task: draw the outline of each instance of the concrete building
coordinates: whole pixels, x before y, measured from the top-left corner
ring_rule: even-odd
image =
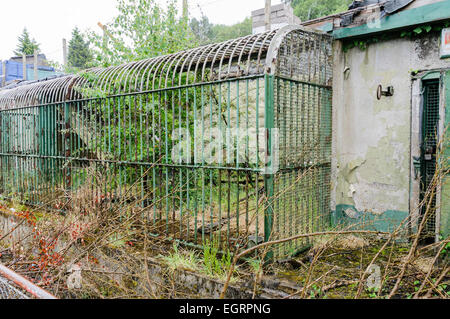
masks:
[[[35,79],[34,60],[34,55],[28,55],[25,60],[26,66],[26,74],[24,74],[23,57],[12,57],[8,60],[0,61],[0,87],[16,83],[25,80],[41,80],[52,77],[61,75],[61,72],[56,71],[55,68],[51,67],[48,62],[44,54],[39,54],[37,61],[37,79]]]
[[[333,126],[333,177],[331,209],[334,223],[351,224],[363,224],[375,230],[392,231],[406,219],[410,222],[410,232],[416,230],[424,212],[420,204],[436,170],[436,161],[447,162],[447,169],[450,153],[449,130],[445,136],[444,129],[450,125],[450,56],[447,52],[450,42],[450,6],[450,0],[407,0],[403,1],[359,1],[354,3],[351,10],[344,13],[305,22],[304,26],[322,30],[334,35]],[[437,210],[432,212],[426,227],[436,237],[450,235],[450,192],[449,177],[444,177],[443,186],[439,188],[432,202]],[[444,154],[437,160],[435,155],[440,149]]]
[[[45,54],[38,54],[37,58],[38,62],[38,67],[50,67],[50,66],[47,59]],[[29,65],[34,65],[34,55],[26,55],[26,64]],[[22,63],[23,63],[23,57],[21,56],[17,56],[15,57],[11,57],[9,60],[13,62]]]
[[[271,30],[279,29],[290,24],[300,24],[301,20],[296,16],[294,14],[292,7],[289,5],[282,3],[271,7],[271,15],[270,19],[271,25]],[[256,10],[252,12],[253,34],[260,33],[266,31],[265,22],[265,10],[264,8]]]

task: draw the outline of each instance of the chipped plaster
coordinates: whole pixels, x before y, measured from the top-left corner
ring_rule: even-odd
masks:
[[[355,47],[344,54],[341,44],[335,44],[334,83],[333,103],[334,107],[333,122],[334,135],[333,144],[333,179],[332,210],[341,205],[349,205],[350,209],[345,212],[347,217],[356,216],[351,210],[379,215],[389,212],[409,212],[410,200],[411,143],[416,141],[411,141],[411,102],[412,83],[411,74],[413,70],[446,68],[450,67],[450,61],[439,59],[439,35],[431,35],[416,41],[404,38],[371,44],[365,51]],[[393,97],[383,97],[378,101],[376,97],[376,88],[381,84],[384,88],[390,85],[394,86],[395,92]],[[343,71],[349,68],[345,77]]]

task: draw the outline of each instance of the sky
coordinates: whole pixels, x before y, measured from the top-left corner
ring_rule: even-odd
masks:
[[[10,59],[18,43],[17,39],[25,27],[40,45],[42,53],[46,54],[47,59],[61,63],[63,59],[62,38],[70,39],[73,28],[77,26],[82,31],[89,29],[99,31],[98,22],[105,24],[111,21],[117,15],[116,0],[24,0],[20,1],[2,1],[0,8],[1,15],[0,22],[0,60]],[[265,7],[265,0],[188,0],[191,17],[200,17],[202,10],[212,23],[230,25],[241,21],[251,15],[251,11]],[[272,4],[278,4],[282,0],[272,0]],[[165,4],[166,0],[157,0],[160,4]],[[181,8],[182,0],[179,0]]]

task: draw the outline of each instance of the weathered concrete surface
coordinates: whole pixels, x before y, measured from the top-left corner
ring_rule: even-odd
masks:
[[[403,38],[370,44],[365,51],[355,47],[345,53],[340,42],[335,43],[334,71],[333,116],[333,164],[332,209],[335,221],[342,218],[356,224],[364,215],[366,219],[377,219],[377,229],[393,228],[385,224],[395,220],[395,224],[408,217],[413,210],[410,206],[410,198],[417,202],[419,179],[415,179],[413,173],[411,148],[417,153],[419,144],[418,121],[420,117],[417,100],[414,109],[411,102],[419,94],[417,85],[413,91],[411,71],[450,68],[449,59],[440,59],[439,43],[440,37],[437,33],[415,40]],[[377,99],[377,88],[380,84],[385,88],[392,85],[395,91],[394,96]]]
[[[224,282],[207,277],[195,272],[187,270],[182,270],[168,271],[167,267],[154,258],[148,258],[147,262],[149,275],[152,281],[149,285],[143,282],[151,292],[156,295],[163,295],[167,297],[171,296],[170,290],[177,291],[177,295],[181,295],[185,294],[192,297],[218,299],[224,287]],[[289,294],[277,288],[283,287],[292,291],[292,287],[288,287],[288,283],[267,278],[262,280],[256,291],[255,297],[258,299],[266,299],[283,298],[289,296]],[[248,282],[240,281],[230,285],[225,296],[226,299],[253,299],[253,281]]]
[[[295,15],[292,7],[283,3],[275,5],[271,6],[271,30],[277,29],[290,24],[300,24],[301,20]],[[265,31],[265,9],[264,8],[253,11],[252,14],[253,34],[261,33]]]
[[[16,217],[11,213],[0,211],[0,239],[3,238],[3,239],[0,243],[0,247],[11,247],[14,251],[19,242],[20,246],[24,246],[31,242],[32,236],[30,236],[31,231],[31,227],[26,223]]]

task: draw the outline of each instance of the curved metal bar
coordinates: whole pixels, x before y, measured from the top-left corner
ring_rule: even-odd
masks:
[[[151,75],[153,75],[153,79],[151,83],[152,83],[151,89],[153,90],[154,89],[159,88],[159,84],[157,87],[156,84],[157,75],[162,65],[171,57],[168,55],[164,56],[163,56],[159,59],[156,61],[155,59],[155,64],[149,71],[148,78],[148,82],[146,86],[147,91],[148,90],[151,88],[147,85],[151,84],[149,80]]]
[[[220,45],[218,44],[215,44],[205,47],[206,50],[202,50],[202,53],[199,58],[196,64],[194,72],[194,79],[193,83],[196,84],[197,82],[197,77],[199,68],[203,61],[204,64],[205,62],[205,53],[207,57],[211,51],[212,51],[214,47]],[[203,72],[202,74],[202,79],[203,77]],[[194,62],[195,64],[195,61]]]
[[[142,61],[137,61],[134,65],[131,72],[130,71],[129,82],[130,82],[129,85],[128,91],[125,93],[130,93],[135,92],[138,90],[137,87],[137,79],[139,78],[139,74],[142,69],[142,67],[145,63],[146,60],[140,60]],[[132,82],[134,78],[134,86],[132,86]],[[128,83],[128,78],[127,81]]]
[[[175,86],[176,84],[176,77],[178,76],[180,85],[181,87],[181,79],[183,78],[183,74],[186,74],[182,71],[184,70],[183,67],[184,67],[186,62],[194,51],[195,50],[186,50],[188,51],[184,51],[180,58],[179,58],[177,63],[173,71],[172,78],[172,86]],[[178,67],[181,65],[179,64],[183,65],[180,68],[180,72],[177,73]]]
[[[241,39],[236,39],[234,42],[230,43],[230,45],[228,49],[227,47],[227,50],[230,49],[232,45],[234,47],[233,50],[230,55],[228,61],[228,73],[226,74],[230,74],[231,67],[233,59],[234,59],[236,50],[238,49],[240,44],[244,41],[250,41],[246,38],[239,38]],[[222,78],[222,68],[223,62],[226,56],[226,52],[227,51],[223,52],[222,57],[220,61],[219,70],[218,80],[221,80]]]
[[[145,85],[145,90],[148,90],[149,86],[150,78],[151,73],[152,75],[152,71],[157,64],[159,60],[163,59],[165,57],[163,56],[152,59],[149,59],[145,65],[145,67],[144,67],[141,79],[141,91],[143,91]],[[147,78],[148,79],[146,81],[145,78]],[[147,73],[147,77],[146,76]]]
[[[278,30],[272,39],[269,47],[267,51],[266,62],[266,68],[265,72],[271,74],[275,74],[277,70],[276,65],[279,49],[283,41],[288,33],[293,32],[297,30],[312,34],[320,34],[330,36],[325,32],[298,25],[288,25]]]
[[[237,76],[248,75],[254,63],[258,66],[255,73],[275,72],[278,50],[284,37],[290,32],[297,30],[308,32],[321,33],[301,26],[289,26],[276,31],[270,31],[255,35],[251,35],[214,44],[207,45],[171,54],[105,68],[93,68],[86,71],[94,74],[94,80],[90,81],[82,74],[65,76],[47,81],[30,83],[9,89],[0,90],[0,109],[28,106],[79,99],[84,98],[77,88],[98,87],[108,95],[122,94],[194,84],[209,81],[222,80],[225,76],[229,76],[235,60],[240,68],[244,58],[248,67],[244,70],[239,69]],[[208,67],[211,73],[218,72],[211,80],[206,78]],[[259,65],[264,65],[265,69],[261,71]],[[228,68],[228,75],[223,75]]]
[[[119,88],[119,92],[127,93],[128,92],[127,88],[128,84],[127,80],[130,73],[134,66],[134,65],[138,63],[137,61],[126,64],[123,68],[122,66],[122,70],[117,73],[116,80],[114,87],[118,87]]]
[[[202,53],[204,48],[206,48],[206,46],[199,48],[196,51],[195,49],[195,54],[191,60],[190,61],[186,74],[187,74],[186,85],[189,85],[189,73],[195,73],[193,72],[192,71],[192,67],[196,58],[198,57],[200,53]],[[195,82],[195,74],[193,74],[194,80]],[[181,83],[181,78],[180,80]],[[179,76],[181,77],[181,75]]]
[[[249,37],[247,42],[245,43],[240,52],[237,64],[240,66],[242,59],[242,58],[244,55],[246,48],[250,45],[251,41],[254,41],[258,39],[259,35],[257,34],[250,37]],[[228,72],[232,71],[231,70],[231,66],[230,64]]]
[[[220,47],[219,47],[214,56],[211,62],[210,69],[210,73],[213,75],[215,62],[218,56],[222,51],[224,56],[225,55],[229,46],[236,40],[234,39],[224,42]],[[206,62],[203,69],[203,75],[205,72],[206,66]],[[227,49],[223,50],[223,46],[224,47],[227,46]],[[219,72],[220,74],[220,70],[219,68]],[[203,77],[202,80],[203,81],[204,81]],[[228,47],[227,45],[228,43]]]
[[[267,41],[268,41],[269,37],[273,37],[274,35],[275,34],[271,33],[269,34],[268,34],[266,38],[264,40],[264,45],[262,45],[259,51],[257,61],[257,65],[260,65],[261,63],[261,59],[263,51],[264,52],[263,48]]]
[[[161,74],[159,75],[163,76],[164,68],[166,68],[165,72],[166,72],[164,83],[164,87],[169,87],[168,83],[170,74],[172,69],[173,74],[175,72],[176,72],[174,68],[173,67],[174,63],[176,66],[180,61],[183,55],[185,55],[185,51],[181,51],[176,54],[171,56],[171,58],[164,66],[163,70],[161,70]],[[172,82],[171,86],[173,86],[173,80]],[[169,62],[170,60],[170,64],[168,64]],[[173,75],[172,78],[173,79]]]
[[[113,87],[114,83],[113,82],[114,77],[117,72],[120,72],[121,68],[125,66],[113,66],[106,69],[98,75],[97,75],[99,82],[99,88],[104,91],[109,95],[115,94]],[[94,83],[94,86],[96,86],[96,83]]]
[[[250,71],[251,60],[254,49],[255,51],[256,45],[260,43],[260,39],[264,39],[261,43],[261,48],[264,47],[264,41],[271,35],[273,31],[272,32],[262,33],[261,34],[253,43],[253,44],[248,54],[247,69],[245,75],[248,75]]]
[[[202,63],[203,61],[202,71],[201,82],[205,82],[206,71],[206,67],[210,58],[210,55],[211,57],[213,53],[219,50],[223,47],[223,43],[219,43],[211,47],[211,49],[203,60]]]

